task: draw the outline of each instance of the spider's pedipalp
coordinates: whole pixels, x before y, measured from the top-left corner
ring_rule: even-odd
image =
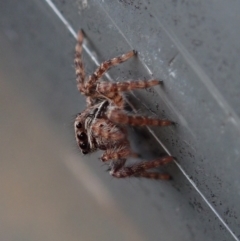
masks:
[[[161,180],[171,180],[172,178],[169,174],[165,173],[149,172],[143,172],[141,173],[135,174],[134,177],[142,177],[150,179]]]

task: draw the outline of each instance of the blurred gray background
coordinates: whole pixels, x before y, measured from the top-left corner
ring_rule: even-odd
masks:
[[[220,240],[240,240],[239,204],[240,200],[240,153],[240,109],[239,105],[240,89],[240,59],[240,3],[236,1],[178,1],[84,0],[56,1],[24,0],[0,1],[0,206],[0,240],[59,240]],[[85,108],[85,99],[77,92],[73,62],[75,42],[71,29],[75,32],[83,27],[87,38],[84,60],[87,72],[91,73],[96,67],[96,60],[100,62],[133,49],[138,51],[138,56],[110,71],[111,79],[115,80],[159,78],[164,80],[164,86],[135,92],[128,95],[130,102],[139,113],[174,120],[178,124],[174,127],[148,129],[144,128],[129,129],[132,146],[147,160],[169,153],[177,157],[177,161],[164,169],[175,178],[168,182],[133,178],[124,180],[113,179],[106,171],[107,167],[99,161],[100,152],[83,157],[75,144],[73,128],[74,115]],[[63,20],[68,22],[67,27]]]

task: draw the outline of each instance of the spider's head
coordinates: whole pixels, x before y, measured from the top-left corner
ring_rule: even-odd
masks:
[[[82,114],[78,114],[76,118],[74,123],[75,135],[76,140],[79,147],[84,155],[89,153],[92,152],[90,145],[88,136],[87,132],[84,127],[85,126],[85,122],[81,115]]]

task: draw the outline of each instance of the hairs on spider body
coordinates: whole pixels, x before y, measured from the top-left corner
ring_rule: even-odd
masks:
[[[75,50],[75,61],[74,59],[77,81],[77,89],[86,97],[87,107],[82,113],[78,114],[74,122],[75,136],[77,143],[83,154],[87,154],[95,151],[99,149],[104,151],[100,159],[104,162],[110,162],[109,167],[109,172],[113,177],[121,178],[135,176],[156,179],[170,179],[170,175],[153,172],[147,170],[167,164],[173,160],[173,156],[168,156],[154,160],[141,162],[130,166],[125,166],[128,156],[139,156],[132,151],[129,142],[127,132],[127,125],[136,126],[168,126],[173,124],[173,121],[165,120],[127,113],[124,109],[125,103],[123,93],[135,89],[143,89],[158,85],[162,82],[158,80],[144,80],[117,82],[113,83],[101,80],[101,78],[110,68],[126,61],[135,55],[137,51],[130,51],[120,56],[113,58],[102,63],[100,65],[93,74],[86,78],[82,60],[83,31],[79,31],[78,38]]]

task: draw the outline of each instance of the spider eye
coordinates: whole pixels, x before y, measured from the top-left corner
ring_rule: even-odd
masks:
[[[84,150],[82,152],[84,155],[88,153],[88,151]]]
[[[80,122],[76,124],[76,128],[78,129],[82,128],[82,124]]]
[[[86,142],[81,142],[79,145],[81,149],[86,149],[88,146]]]
[[[86,140],[87,138],[87,136],[85,132],[81,132],[81,133],[77,135],[78,139],[81,140]]]

